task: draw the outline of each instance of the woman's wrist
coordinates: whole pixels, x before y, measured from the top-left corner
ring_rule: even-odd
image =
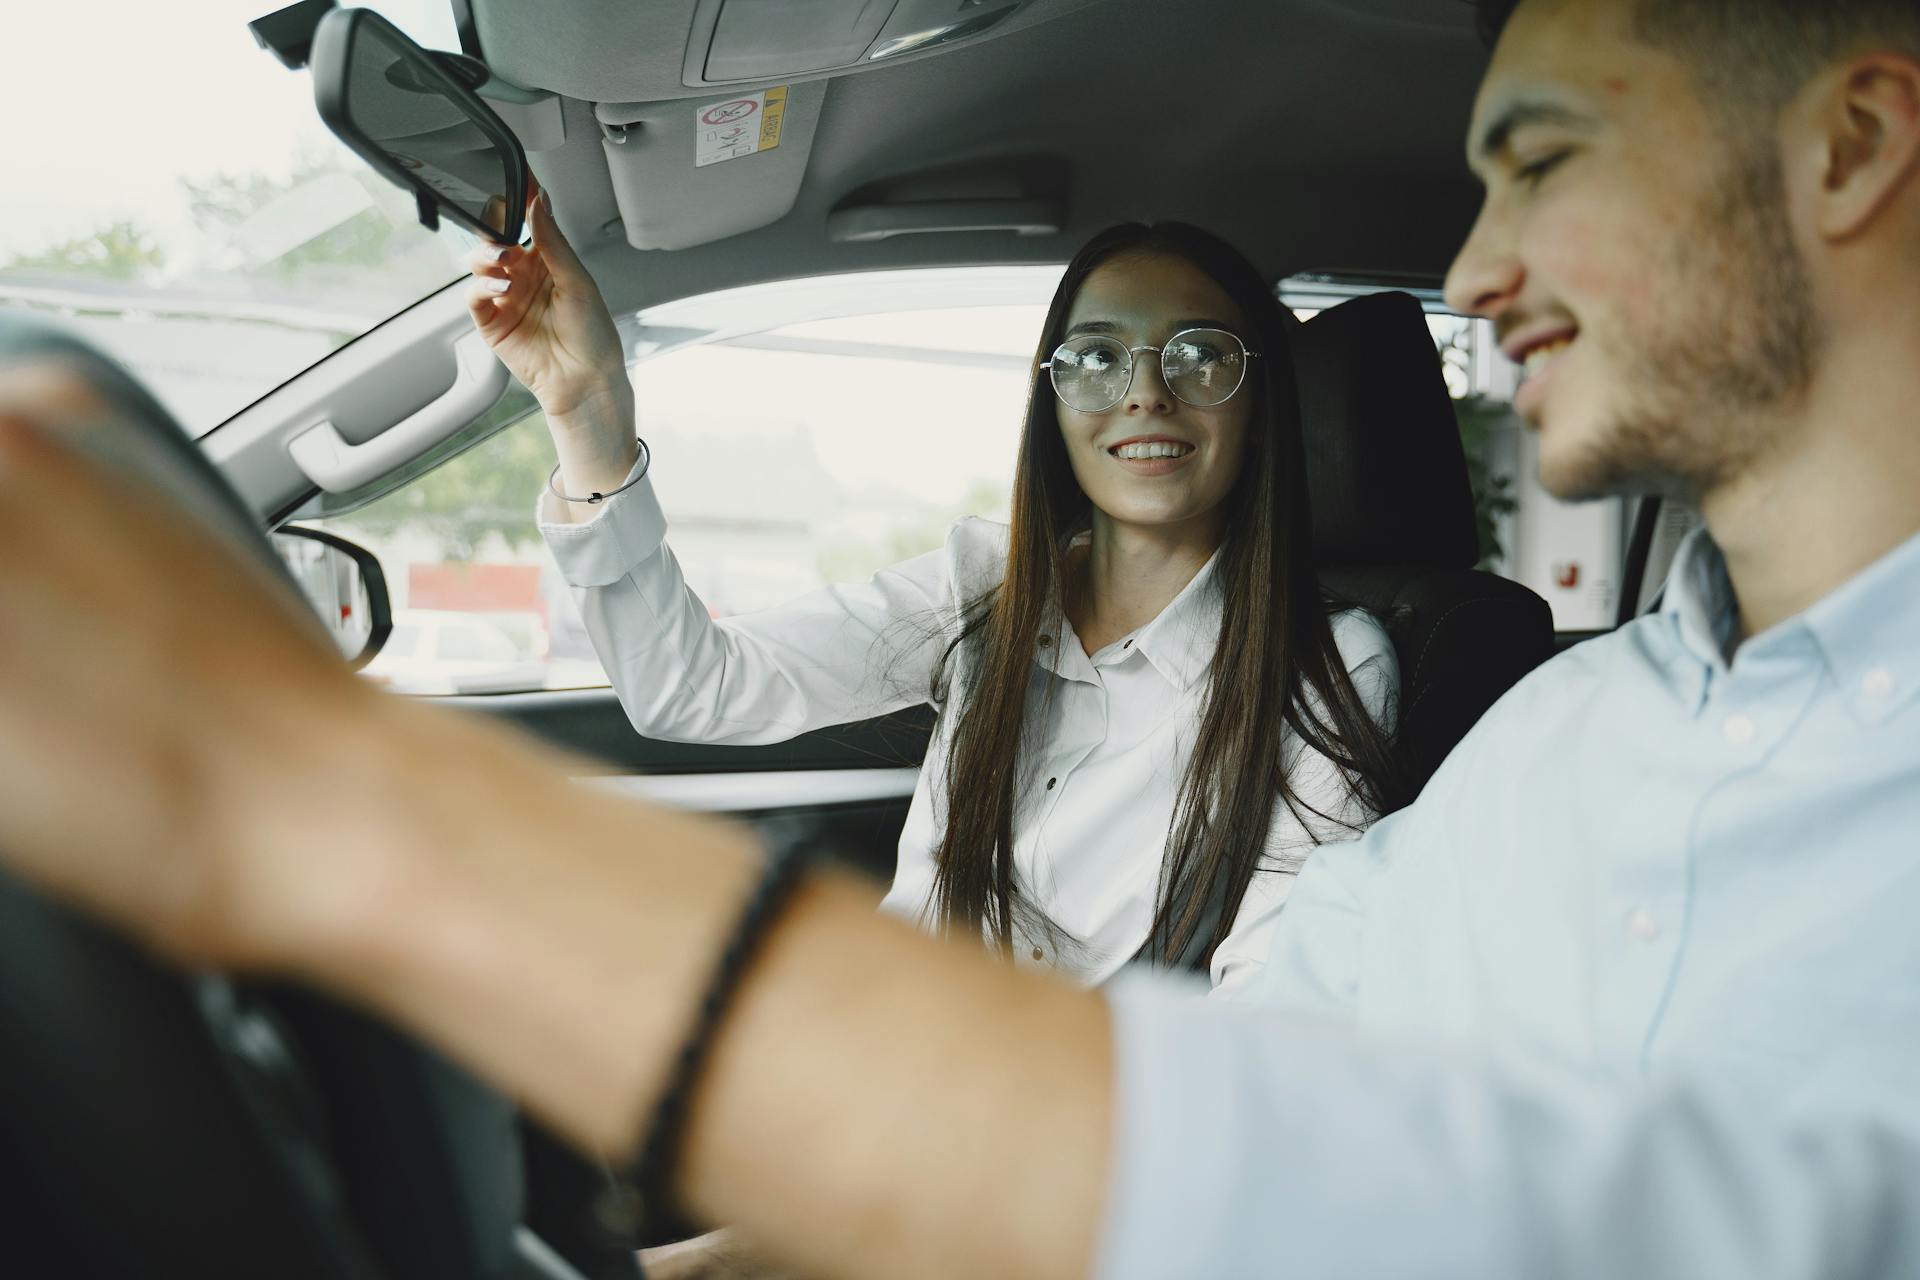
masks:
[[[565,413],[548,413],[547,422],[555,447],[563,490],[572,493],[608,492],[621,486],[638,460],[634,399],[631,388],[623,379],[616,385],[609,385],[594,394],[577,398]],[[589,518],[598,512],[596,507],[568,513],[575,519]]]
[[[602,451],[614,451],[635,434],[635,405],[632,387],[623,374],[598,379],[591,385],[568,391],[564,394],[554,393],[540,397],[549,428],[558,443],[565,443],[584,452],[598,446]]]

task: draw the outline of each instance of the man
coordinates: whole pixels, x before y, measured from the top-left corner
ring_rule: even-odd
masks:
[[[1083,994],[917,937],[826,876],[789,905],[729,1011],[695,1102],[677,1188],[702,1217],[735,1222],[774,1255],[810,1272],[851,1275],[1910,1276],[1920,1265],[1920,695],[1920,191],[1920,18],[1907,0],[1522,0],[1505,24],[1468,142],[1488,200],[1448,282],[1455,305],[1489,316],[1532,374],[1519,405],[1541,432],[1542,476],[1569,496],[1654,487],[1697,502],[1711,532],[1685,548],[1661,614],[1547,665],[1489,714],[1411,807],[1354,844],[1322,849],[1299,880],[1262,993],[1288,1013],[1214,1008],[1145,983]],[[588,1147],[631,1150],[755,866],[744,832],[581,794],[525,746],[356,686],[263,594],[234,584],[207,543],[16,423],[0,432],[0,843],[9,863],[184,958],[284,972],[362,1000],[458,1055]],[[85,778],[129,778],[125,803],[103,807]]]

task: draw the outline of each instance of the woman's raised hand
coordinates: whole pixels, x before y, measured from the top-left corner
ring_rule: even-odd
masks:
[[[534,235],[531,247],[489,245],[475,251],[469,265],[476,278],[468,298],[475,326],[508,369],[536,395],[550,421],[577,419],[585,412],[601,417],[626,408],[630,400],[622,349],[611,315],[597,287],[558,228],[543,192],[529,200],[528,219]],[[631,436],[631,418],[618,422],[621,439]]]

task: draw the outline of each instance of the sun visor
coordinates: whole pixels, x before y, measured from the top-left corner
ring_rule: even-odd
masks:
[[[1029,0],[701,0],[694,15],[684,70],[684,83],[690,86],[760,81],[854,67],[981,35],[1023,7]]]
[[[642,104],[601,104],[596,107],[610,179],[627,241],[639,249],[683,249],[766,226],[791,210],[801,186],[829,82],[818,80],[711,97]]]

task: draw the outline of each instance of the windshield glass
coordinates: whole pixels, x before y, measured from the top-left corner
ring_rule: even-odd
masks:
[[[9,209],[0,223],[0,310],[27,310],[69,327],[124,361],[198,437],[281,383],[461,274],[468,241],[460,231],[427,232],[419,226],[410,196],[385,182],[326,131],[315,112],[310,74],[290,71],[254,42],[246,23],[276,8],[275,0],[200,0],[184,5],[108,0],[104,3],[39,6],[27,26],[11,33],[7,75],[0,76],[0,118],[8,119]],[[458,48],[448,0],[380,0],[374,7],[428,49]]]

